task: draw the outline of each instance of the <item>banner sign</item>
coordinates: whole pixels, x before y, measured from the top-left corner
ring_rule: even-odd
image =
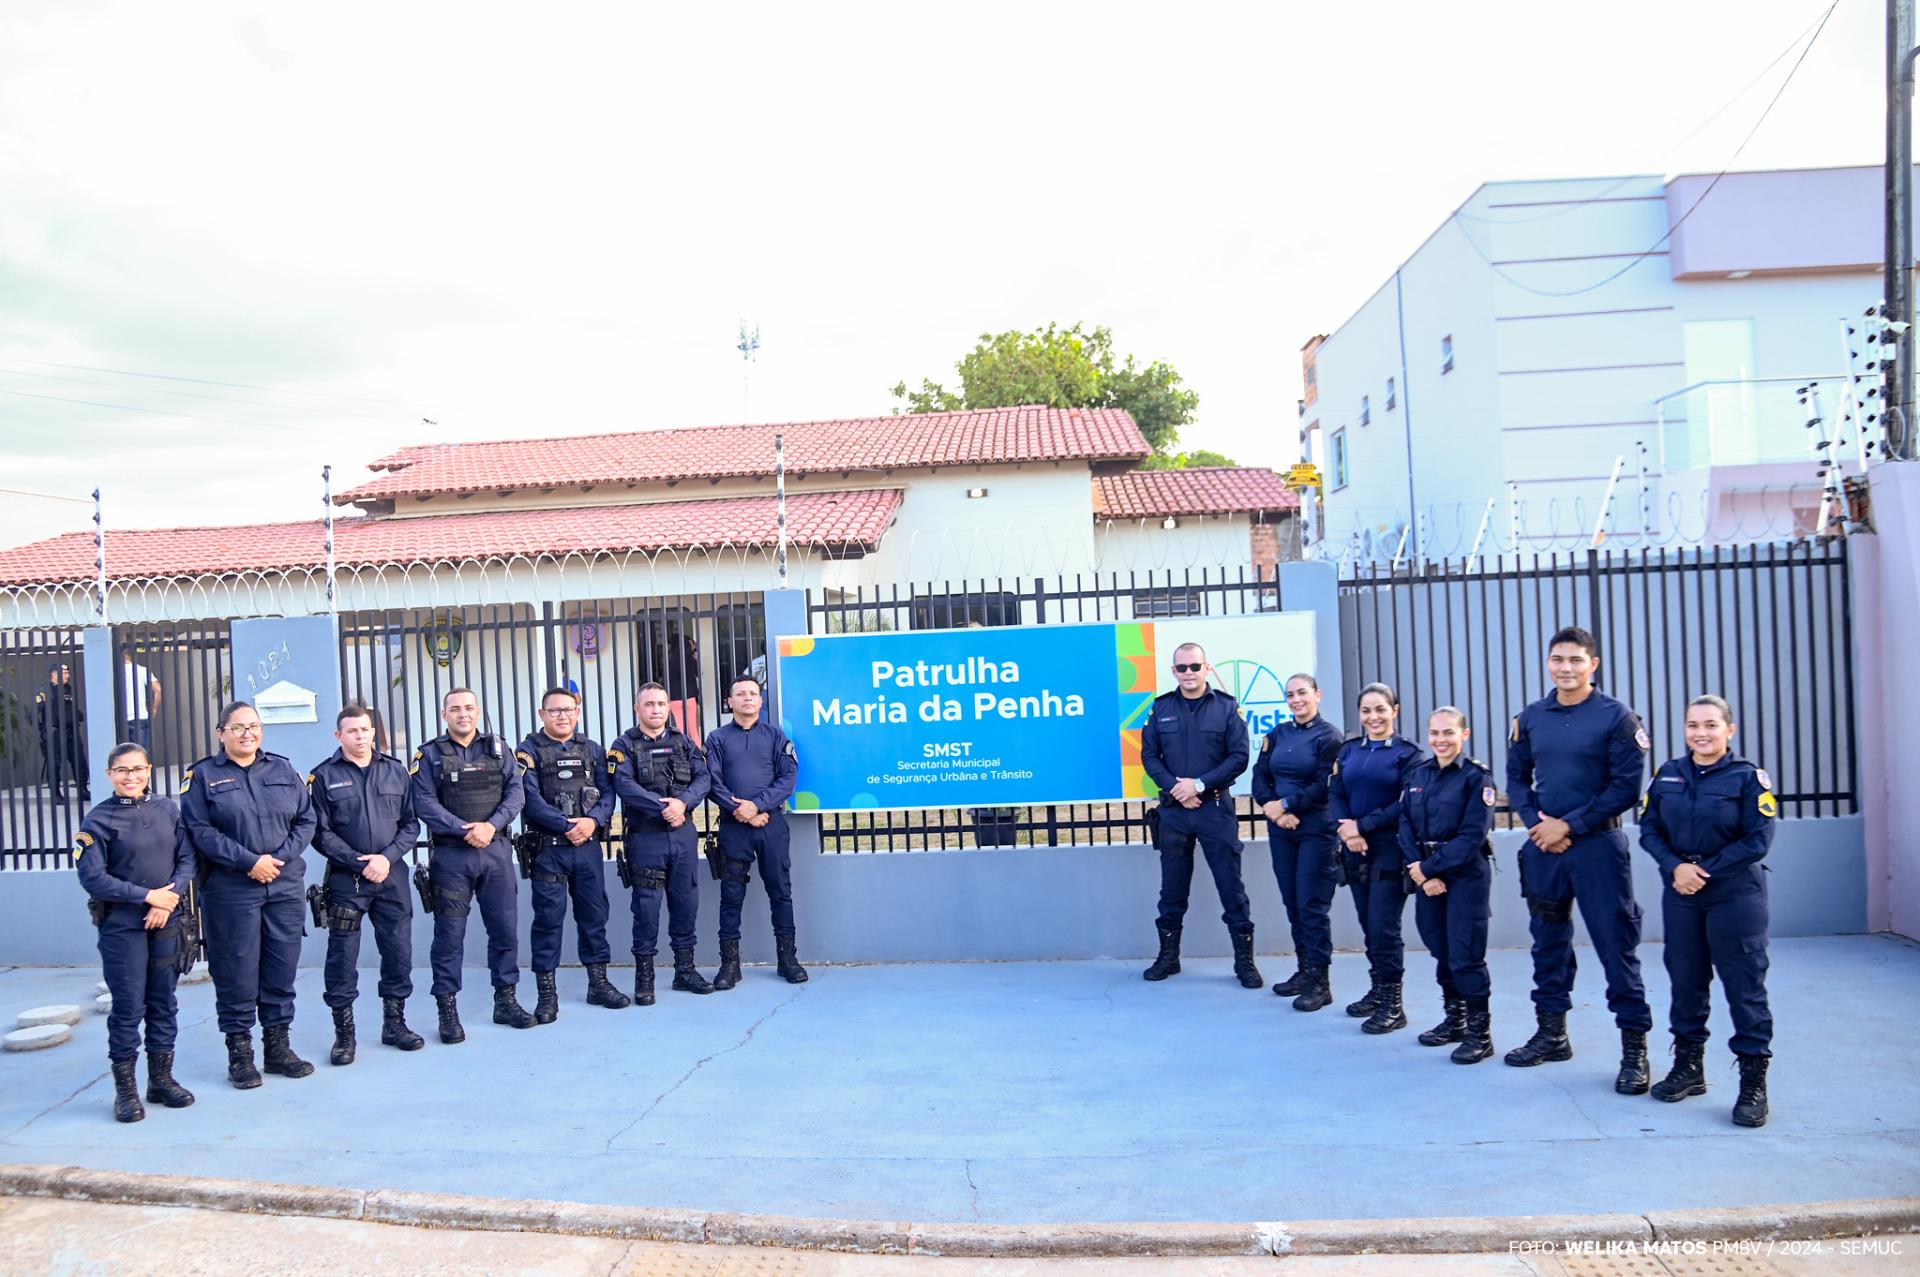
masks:
[[[1303,612],[1225,618],[784,637],[777,641],[783,729],[796,746],[800,769],[791,808],[800,811],[1048,805],[1153,798],[1159,792],[1140,762],[1141,731],[1155,695],[1175,688],[1172,650],[1184,642],[1202,643],[1215,670],[1214,685],[1237,697],[1255,750],[1266,731],[1287,715],[1282,688],[1287,675],[1313,669],[1315,615]]]

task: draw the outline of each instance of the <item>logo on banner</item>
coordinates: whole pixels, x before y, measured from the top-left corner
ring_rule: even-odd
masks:
[[[600,653],[602,642],[602,623],[596,618],[580,618],[569,626],[569,644],[573,652],[585,659],[595,659]]]
[[[1262,663],[1248,659],[1228,659],[1215,665],[1215,671],[1225,691],[1234,696],[1251,731],[1261,737],[1280,722],[1290,719],[1291,715],[1285,706],[1284,679]]]
[[[463,646],[463,620],[459,614],[451,612],[439,612],[434,615],[429,625],[422,633],[422,641],[430,658],[441,668],[449,668]]]

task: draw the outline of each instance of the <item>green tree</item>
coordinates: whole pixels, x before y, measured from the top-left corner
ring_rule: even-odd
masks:
[[[903,379],[890,392],[901,403],[894,412],[935,412],[1037,404],[1055,407],[1116,407],[1129,413],[1158,457],[1171,457],[1181,427],[1194,420],[1199,396],[1183,386],[1179,373],[1163,360],[1142,364],[1132,355],[1116,359],[1110,330],[1103,325],[1086,330],[1078,323],[1066,329],[1054,324],[1026,333],[1015,331],[981,335],[974,349],[958,362],[959,392],[923,377],[919,390],[910,389]]]
[[[1157,452],[1142,463],[1140,470],[1167,470],[1205,467],[1238,466],[1237,462],[1221,453],[1204,449],[1198,449],[1191,452],[1172,454]]]

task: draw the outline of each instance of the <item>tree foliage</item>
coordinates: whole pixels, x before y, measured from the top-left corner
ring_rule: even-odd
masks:
[[[1203,449],[1172,454],[1157,452],[1141,464],[1142,470],[1173,470],[1206,467],[1232,467],[1239,463],[1219,452]]]
[[[1116,358],[1110,329],[1102,325],[1086,330],[1078,323],[1064,329],[1053,323],[1031,332],[1012,331],[981,335],[976,346],[955,365],[959,378],[959,392],[925,378],[916,391],[901,380],[890,392],[902,404],[894,410],[919,413],[1038,404],[1054,407],[1112,407],[1127,410],[1156,454],[1153,468],[1170,468],[1180,428],[1194,420],[1199,394],[1184,387],[1179,373],[1163,360],[1142,364],[1132,355]],[[1232,464],[1224,459],[1190,464]]]

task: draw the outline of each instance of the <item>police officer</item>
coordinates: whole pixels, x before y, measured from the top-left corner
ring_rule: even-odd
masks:
[[[1398,838],[1400,858],[1416,890],[1416,926],[1434,961],[1444,1007],[1442,1023],[1417,1036],[1423,1046],[1459,1043],[1450,1055],[1454,1063],[1473,1064],[1491,1056],[1490,979],[1486,962],[1492,868],[1491,831],[1496,792],[1487,767],[1463,753],[1470,732],[1463,712],[1447,705],[1430,715],[1427,732],[1432,754],[1412,767],[1403,790]]]
[[[457,1005],[468,916],[477,902],[487,936],[487,958],[494,994],[493,1022],[521,1029],[533,1027],[535,1019],[517,1000],[517,885],[504,831],[520,813],[525,798],[516,761],[496,734],[480,732],[481,708],[472,689],[453,688],[443,696],[442,717],[448,730],[415,752],[410,766],[413,807],[431,835],[430,891],[436,903],[431,957],[439,1036],[446,1045],[466,1040]]]
[[[72,686],[70,665],[60,663],[49,668],[49,686],[36,694],[34,710],[36,734],[41,753],[43,776],[54,802],[64,801],[67,782],[72,779],[83,802],[91,799],[84,728],[85,714]]]
[[[1234,975],[1245,988],[1258,988],[1263,981],[1253,959],[1254,929],[1241,872],[1242,845],[1230,786],[1248,765],[1249,749],[1245,725],[1234,697],[1207,685],[1212,669],[1200,644],[1188,643],[1175,648],[1172,665],[1178,688],[1155,698],[1142,734],[1141,753],[1143,767],[1162,795],[1153,820],[1155,844],[1160,855],[1161,885],[1157,920],[1159,953],[1142,977],[1156,982],[1180,971],[1180,942],[1193,874],[1193,849],[1198,840],[1213,876],[1234,951]]]
[[[1332,948],[1330,912],[1340,873],[1336,824],[1327,807],[1332,771],[1344,734],[1320,714],[1321,692],[1314,676],[1300,672],[1286,680],[1285,693],[1291,718],[1270,729],[1253,764],[1252,793],[1266,818],[1271,859],[1291,929],[1297,967],[1292,976],[1272,988],[1276,995],[1292,997],[1295,1010],[1315,1012],[1331,1002],[1330,971]]]
[[[526,736],[516,754],[524,788],[522,872],[530,878],[534,910],[530,957],[539,995],[533,1013],[536,1023],[552,1023],[558,1016],[557,975],[569,892],[573,902],[578,955],[588,974],[587,1002],[612,1009],[627,1008],[630,1000],[607,980],[606,969],[611,956],[607,936],[609,905],[605,882],[605,855],[598,835],[611,819],[616,795],[606,779],[606,754],[598,744],[577,731],[580,703],[576,692],[557,686],[542,695],[541,729]]]
[[[1575,971],[1572,913],[1577,902],[1606,977],[1607,1000],[1622,1034],[1622,1058],[1614,1089],[1621,1094],[1643,1094],[1650,1088],[1645,1039],[1652,1023],[1637,958],[1642,916],[1632,893],[1629,847],[1619,819],[1639,801],[1649,740],[1633,711],[1592,686],[1600,664],[1595,637],[1580,627],[1564,627],[1549,640],[1548,669],[1556,691],[1526,707],[1513,723],[1507,766],[1509,803],[1530,831],[1519,855],[1521,886],[1531,914],[1537,1031],[1526,1044],[1506,1054],[1506,1063],[1520,1068],[1572,1058],[1565,1023]]]
[[[790,878],[789,833],[783,806],[795,787],[797,761],[793,745],[775,725],[761,718],[763,699],[760,682],[747,673],[735,678],[728,695],[733,718],[706,737],[712,798],[718,814],[717,842],[723,865],[719,925],[721,965],[712,983],[716,990],[732,989],[740,980],[740,931],[742,910],[754,863],[758,859],[769,902],[779,975],[792,985],[808,981],[808,974],[798,961]]]
[[[654,1005],[654,963],[663,897],[669,914],[669,937],[675,960],[674,990],[708,995],[714,987],[696,968],[694,958],[698,901],[697,836],[691,813],[710,793],[709,765],[701,748],[669,722],[669,697],[662,683],[642,684],[634,706],[638,720],[608,751],[608,769],[624,812],[625,852],[631,876],[632,944],[636,966],[634,1000],[640,1006]]]
[[[1406,878],[1399,854],[1398,828],[1405,777],[1422,756],[1417,745],[1394,731],[1399,706],[1394,690],[1384,683],[1371,683],[1363,688],[1356,704],[1363,734],[1345,742],[1337,756],[1328,788],[1328,813],[1342,846],[1341,865],[1365,939],[1370,972],[1370,992],[1346,1007],[1348,1016],[1366,1017],[1361,1027],[1368,1034],[1384,1034],[1407,1026],[1402,997],[1404,950],[1402,939]]]
[[[238,700],[223,707],[217,732],[223,750],[194,764],[183,777],[181,808],[186,835],[200,861],[205,900],[204,922],[219,1025],[227,1040],[230,1082],[238,1089],[258,1088],[263,1080],[253,1061],[251,1031],[256,1015],[264,1031],[264,1071],[294,1078],[309,1076],[314,1066],[296,1055],[288,1042],[295,1001],[294,984],[304,930],[303,855],[317,823],[307,785],[286,757],[263,750],[261,721],[252,704]]]
[[[1665,961],[1672,987],[1670,1026],[1674,1039],[1674,1066],[1651,1090],[1656,1099],[1673,1102],[1706,1092],[1704,1061],[1711,981],[1719,976],[1735,1029],[1730,1044],[1739,1065],[1740,1086],[1731,1121],[1744,1127],[1764,1126],[1768,1116],[1767,1075],[1773,1026],[1765,986],[1770,908],[1763,861],[1773,838],[1777,804],[1768,774],[1730,751],[1736,726],[1726,700],[1706,694],[1691,701],[1684,724],[1689,753],[1658,768],[1640,820],[1640,845],[1659,863],[1664,881]]]
[[[182,835],[179,809],[172,800],[149,793],[150,758],[138,744],[121,744],[109,755],[107,771],[115,796],[96,806],[83,820],[74,848],[77,873],[99,932],[98,945],[111,998],[108,1022],[108,1053],[115,1086],[114,1115],[119,1122],[137,1122],[145,1117],[135,1074],[143,1018],[148,1056],[148,1101],[179,1109],[194,1103],[194,1096],[171,1077],[177,1021],[175,987],[183,966],[192,960],[180,908],[193,874],[193,853]]]
[[[349,703],[336,714],[337,751],[314,769],[309,782],[317,823],[312,846],[325,858],[327,870],[320,900],[328,934],[324,1000],[332,1010],[336,1037],[329,1059],[334,1066],[351,1065],[358,1051],[353,1006],[358,994],[357,970],[363,921],[371,919],[381,966],[378,990],[383,1008],[381,1043],[407,1051],[420,1049],[425,1041],[405,1023],[405,1005],[412,992],[412,906],[404,859],[417,843],[419,824],[414,812],[407,769],[395,756],[375,750],[376,729],[370,709]]]

